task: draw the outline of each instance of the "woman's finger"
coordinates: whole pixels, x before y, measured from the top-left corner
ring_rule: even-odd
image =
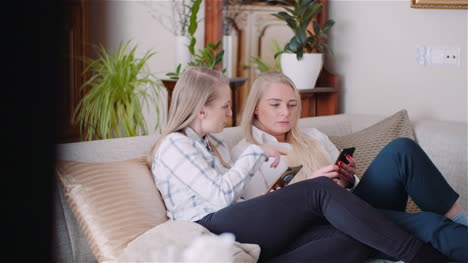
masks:
[[[348,165],[354,168],[356,168],[356,163],[354,157],[353,157],[349,155],[346,156],[346,157],[349,163]]]
[[[348,174],[354,174],[355,169],[349,165],[344,164],[346,163],[341,162],[339,163],[340,169],[341,170],[342,170]]]
[[[271,165],[269,166],[275,168],[278,166],[278,165],[280,161],[280,153],[278,152],[276,153],[271,157],[275,158]]]

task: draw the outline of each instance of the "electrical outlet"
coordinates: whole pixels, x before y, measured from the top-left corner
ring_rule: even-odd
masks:
[[[426,47],[424,46],[417,46],[416,53],[416,59],[417,63],[421,65],[425,65],[427,60],[426,57]]]
[[[460,62],[460,48],[445,48],[444,51],[444,64],[450,65],[454,65],[459,66]]]
[[[460,66],[461,48],[446,47],[424,46],[417,46],[416,53],[416,60],[418,64],[428,66],[435,65]]]

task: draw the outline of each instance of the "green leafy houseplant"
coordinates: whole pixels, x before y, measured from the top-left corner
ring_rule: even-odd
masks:
[[[138,46],[129,49],[130,41],[121,43],[115,53],[110,53],[101,45],[96,47],[97,59],[85,58],[89,65],[83,72],[91,72],[92,77],[82,85],[82,89],[88,88],[88,91],[78,104],[75,110],[73,121],[79,125],[81,135],[85,140],[104,139],[116,137],[144,135],[148,133],[142,109],[143,104],[149,105],[148,101],[155,104],[159,98],[162,85],[152,74],[144,72],[145,63],[156,53],[147,51],[141,59],[134,56]],[[155,109],[158,117],[160,116],[160,110],[157,105]],[[160,130],[159,120],[156,124],[156,129]]]
[[[197,17],[200,7],[202,0],[190,0],[190,4],[189,5],[185,4],[185,0],[184,2],[183,0],[184,10],[188,10],[190,12],[184,12],[186,18],[181,20],[184,29],[185,27],[190,36],[191,40],[190,44],[188,47],[189,50],[192,55],[195,55],[195,46],[196,42],[195,33],[197,29],[198,25]],[[185,32],[183,32],[182,35],[185,35]]]
[[[176,13],[180,29],[176,31],[176,36],[188,36],[190,43],[186,47],[190,57],[196,56],[195,51],[196,39],[195,34],[198,27],[198,14],[202,1],[203,0],[180,0],[176,1],[174,2],[174,6],[176,9]],[[185,60],[186,56],[182,56],[183,58],[181,62],[178,57],[176,63],[178,63],[175,72],[171,72],[166,74],[171,79],[177,79],[181,72],[186,65],[184,64],[189,62]],[[180,50],[180,46],[176,46],[176,55],[179,51],[181,54],[185,54],[184,49]]]
[[[250,59],[253,64],[258,71],[261,72],[275,71],[282,72],[280,58],[280,56],[275,57],[275,60],[274,65],[269,65],[263,60],[258,56],[251,56]],[[274,52],[277,53],[282,51],[282,49],[278,41],[274,40],[272,41]]]
[[[211,69],[215,69],[215,68],[218,64],[222,62],[223,57],[224,53],[224,50],[219,50],[219,46],[220,47],[222,42],[220,40],[219,42],[215,44],[211,43],[212,42],[207,43],[207,47],[204,48],[199,50],[198,54],[195,54],[193,61],[189,63],[189,65],[194,66],[198,66],[207,67]]]
[[[215,44],[208,42],[207,47],[201,49],[194,55],[193,60],[188,64],[191,66],[195,66],[206,67],[211,69],[215,69],[218,64],[222,62],[223,57],[224,53],[224,50],[219,50],[222,42],[220,41]],[[175,72],[171,72],[166,74],[168,76],[172,79],[178,79],[181,73],[181,65],[179,64]]]
[[[313,53],[317,52],[324,53],[326,50],[329,55],[333,54],[331,48],[324,42],[328,37],[326,33],[335,24],[335,20],[327,20],[322,28],[318,22],[313,21],[313,32],[307,29],[308,26],[313,19],[319,14],[322,9],[322,5],[315,0],[295,0],[293,8],[285,6],[282,8],[285,10],[272,15],[286,22],[289,27],[293,30],[294,35],[284,47],[282,51],[276,53],[275,56],[276,57],[285,52],[291,53],[295,53],[297,57],[297,60],[301,60],[304,53]],[[275,0],[275,2],[279,2],[288,6],[288,2],[281,0]]]

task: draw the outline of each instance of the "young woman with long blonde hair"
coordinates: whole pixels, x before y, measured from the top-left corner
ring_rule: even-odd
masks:
[[[326,135],[314,128],[300,129],[298,125],[301,109],[299,93],[290,79],[280,72],[267,72],[259,75],[253,84],[242,117],[241,124],[245,138],[238,143],[231,152],[234,159],[249,145],[269,145],[287,153],[278,164],[277,171],[263,165],[246,186],[244,197],[251,198],[262,194],[270,183],[279,176],[280,171],[288,166],[303,165],[302,171],[294,178],[293,185],[285,187],[286,189],[303,180],[327,177],[377,208],[393,221],[425,241],[430,243],[436,248],[451,259],[463,262],[468,262],[468,230],[464,213],[457,201],[459,196],[448,184],[432,162],[418,145],[410,139],[400,138],[389,143],[381,152],[367,170],[360,181],[355,175],[356,163],[353,157],[348,156],[349,165],[342,162],[336,165],[331,161],[337,158],[339,152]],[[424,212],[412,214],[404,212],[408,194]],[[433,199],[433,195],[439,195],[438,201]]]

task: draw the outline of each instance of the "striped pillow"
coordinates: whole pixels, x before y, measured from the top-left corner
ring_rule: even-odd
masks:
[[[65,197],[69,204],[72,211],[84,232],[88,244],[99,262],[111,262],[116,260],[128,243],[146,231],[168,220],[166,210],[160,194],[155,185],[152,174],[145,162],[144,157],[130,160],[117,162],[89,162],[57,161],[56,171],[64,190]]]

